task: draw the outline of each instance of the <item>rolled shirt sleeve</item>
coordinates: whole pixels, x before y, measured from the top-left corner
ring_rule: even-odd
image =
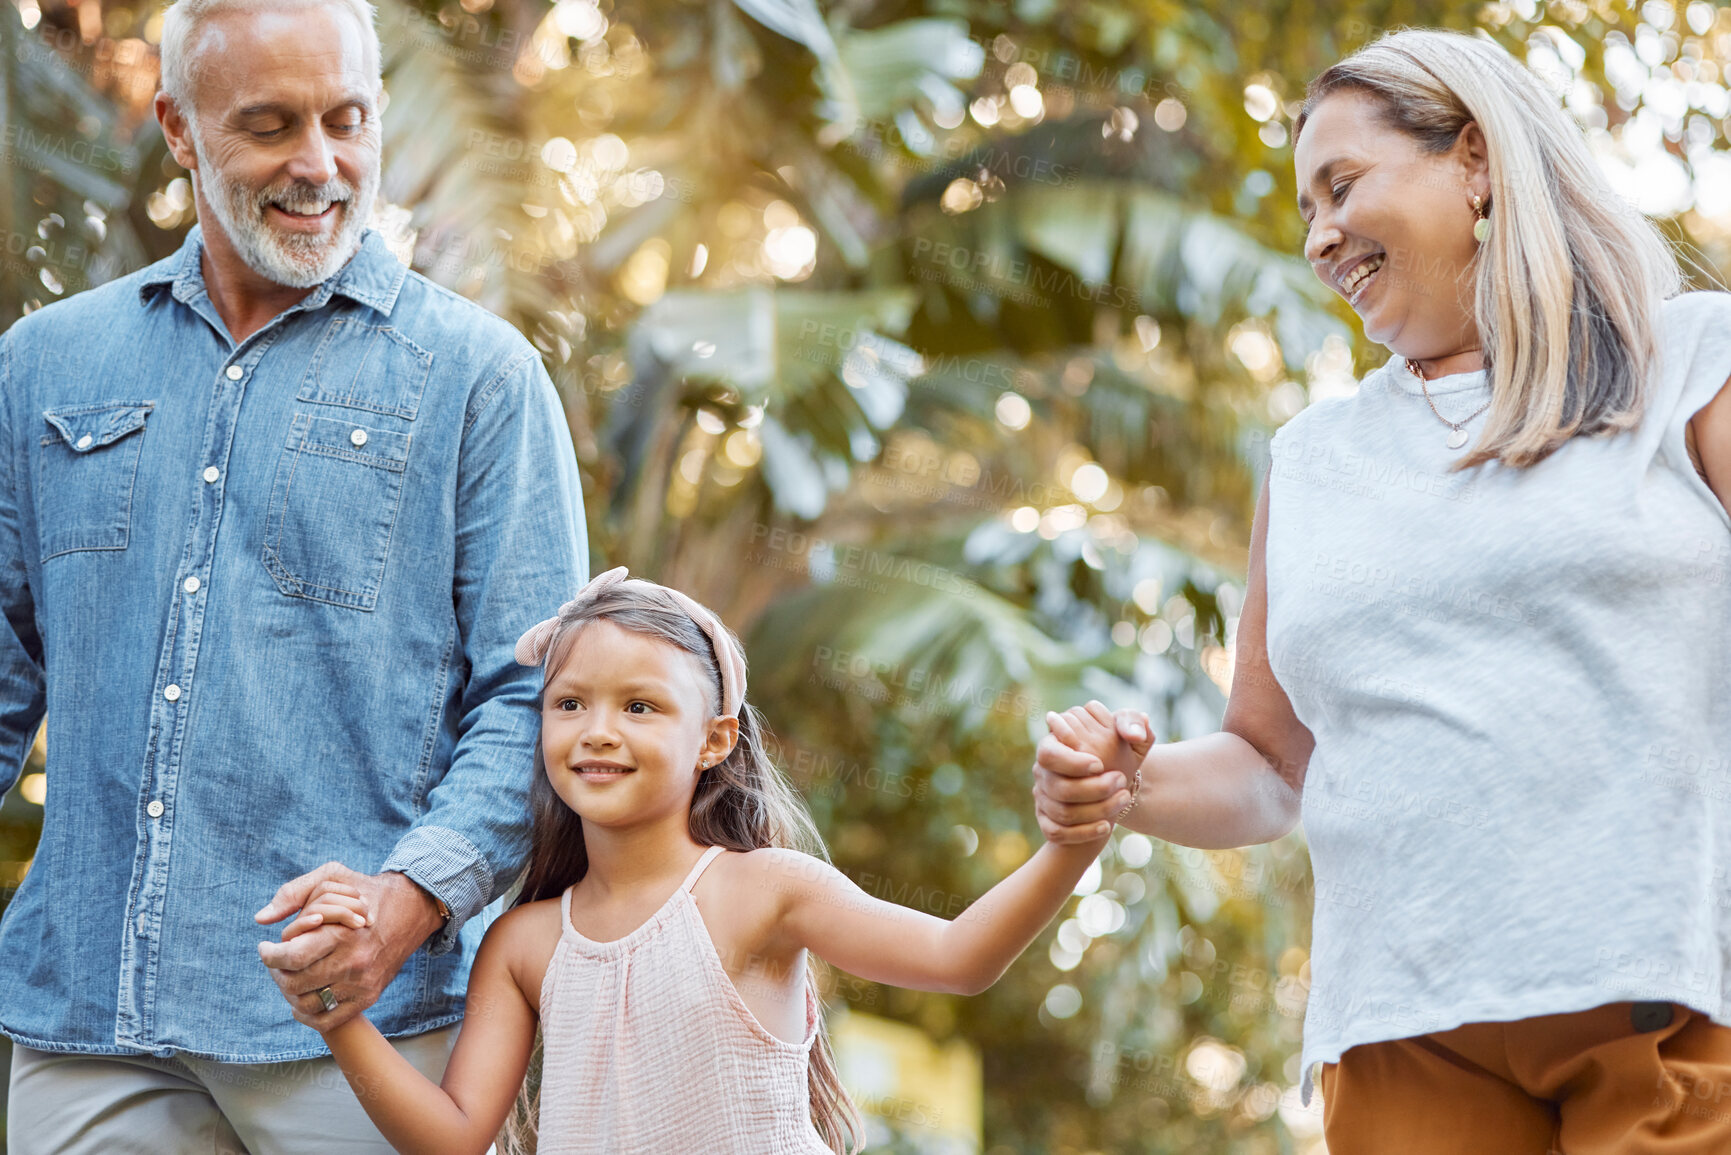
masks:
[[[451,918],[427,945],[434,956],[454,949],[461,926],[511,885],[527,859],[533,745],[539,735],[540,669],[517,665],[513,652],[520,633],[557,611],[588,579],[588,556],[580,478],[561,400],[537,355],[528,350],[473,394],[466,416],[457,484],[457,538],[453,600],[468,677],[461,695],[459,737],[448,770],[428,794],[428,807],[388,855],[380,871],[400,871],[447,905]]]

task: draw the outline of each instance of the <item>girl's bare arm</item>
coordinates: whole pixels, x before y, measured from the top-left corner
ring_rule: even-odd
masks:
[[[869,980],[906,988],[975,995],[992,986],[1059,912],[1078,881],[1103,847],[1103,838],[1092,843],[1064,847],[1044,842],[1029,860],[950,920],[871,896],[829,863],[794,851],[771,848],[755,851],[772,892],[778,896],[777,935],[794,948],[803,947],[842,970]],[[961,904],[960,896],[952,896],[944,905]]]
[[[370,1118],[389,1143],[404,1155],[483,1155],[496,1138],[519,1092],[531,1055],[539,1008],[526,997],[517,977],[534,946],[523,907],[499,917],[488,930],[472,966],[461,1029],[441,1083],[435,1086],[396,1050],[364,1016],[357,1016],[324,1036],[335,1058]]]
[[[1120,821],[1128,828],[1180,844],[1205,848],[1235,847],[1273,840],[1290,831],[1298,822],[1300,794],[1315,739],[1296,716],[1285,692],[1272,675],[1266,648],[1267,604],[1265,550],[1269,489],[1265,480],[1253,527],[1246,598],[1237,629],[1233,685],[1219,733],[1151,748],[1142,763],[1143,782],[1136,806]],[[1097,826],[1129,801],[1122,774],[1106,770],[1099,758],[1076,750],[1050,733],[1039,743],[1036,767],[1037,816],[1049,841],[1068,842],[1097,837]],[[1119,715],[1120,736],[1132,718],[1127,711]]]

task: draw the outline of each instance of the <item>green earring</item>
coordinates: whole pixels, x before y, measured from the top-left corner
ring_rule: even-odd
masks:
[[[1475,193],[1472,198],[1472,207],[1477,218],[1472,229],[1475,240],[1481,244],[1488,240],[1490,233],[1490,223],[1481,197]]]

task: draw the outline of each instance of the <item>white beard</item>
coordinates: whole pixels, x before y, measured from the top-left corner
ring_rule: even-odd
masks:
[[[247,266],[270,281],[292,288],[313,288],[337,272],[355,252],[369,223],[380,179],[379,165],[369,165],[358,189],[339,176],[319,187],[294,179],[260,190],[232,180],[204,153],[196,128],[191,135],[199,166],[198,173],[204,198],[231,245]],[[267,206],[274,204],[290,211],[314,213],[333,201],[340,201],[341,223],[329,237],[279,231],[267,219]]]

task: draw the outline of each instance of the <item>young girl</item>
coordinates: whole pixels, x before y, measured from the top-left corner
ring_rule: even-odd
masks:
[[[865,979],[910,988],[974,995],[990,987],[1058,912],[1105,839],[1064,846],[1050,843],[952,922],[874,898],[833,867],[798,797],[765,755],[760,717],[745,702],[745,665],[736,639],[714,614],[677,591],[626,576],[622,567],[600,576],[518,642],[518,662],[543,666],[542,727],[534,768],[532,843],[525,883],[516,904],[489,928],[472,968],[462,1029],[440,1086],[418,1073],[362,1015],[324,1034],[330,1049],[377,1128],[401,1153],[486,1153],[520,1095],[539,1023],[544,1044],[540,1102],[523,1113],[538,1121],[539,1153],[726,1151],[740,1155],[804,1155],[850,1149],[862,1129],[824,1038],[815,978],[806,966],[806,951]],[[284,940],[328,922],[356,925],[368,914],[358,898],[336,886],[316,889]],[[311,993],[289,998],[301,1022],[321,1008]]]

